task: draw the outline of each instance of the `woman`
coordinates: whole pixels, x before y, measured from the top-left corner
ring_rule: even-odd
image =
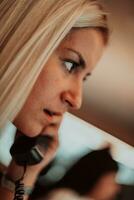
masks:
[[[25,186],[33,187],[36,179],[42,168],[47,165],[54,156],[58,145],[58,129],[64,114],[69,108],[76,109],[80,108],[82,100],[82,88],[83,82],[92,71],[101,56],[104,49],[108,41],[108,31],[105,14],[99,5],[95,1],[85,0],[41,0],[37,1],[31,0],[29,1],[25,0],[21,1],[13,0],[3,0],[0,4],[0,27],[1,25],[0,34],[1,63],[0,72],[0,126],[4,127],[9,119],[25,136],[34,137],[40,135],[50,136],[52,140],[51,144],[45,154],[45,159],[39,164],[27,168],[23,181]],[[13,162],[7,170],[7,174],[13,181],[18,178],[22,169]],[[5,187],[1,187],[1,192],[3,199],[13,199],[14,193]],[[26,200],[29,195],[25,195]]]

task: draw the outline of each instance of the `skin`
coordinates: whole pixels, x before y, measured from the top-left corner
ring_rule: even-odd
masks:
[[[82,102],[82,96],[83,84],[86,79],[91,73],[95,67],[101,56],[105,47],[103,38],[101,33],[94,29],[75,29],[70,32],[67,36],[61,43],[51,56],[39,76],[32,90],[23,107],[14,122],[17,128],[24,134],[31,137],[42,135],[51,137],[51,141],[48,146],[47,150],[44,151],[45,158],[40,164],[36,165],[36,169],[32,166],[33,169],[29,173],[36,170],[38,172],[52,160],[55,155],[58,145],[58,130],[62,120],[64,113],[70,109],[80,109]],[[50,115],[47,111],[46,113],[46,109],[54,113]]]
[[[28,166],[23,179],[24,186],[33,186],[40,171],[52,160],[55,155],[58,144],[58,130],[64,114],[69,109],[79,109],[81,105],[82,101],[82,89],[83,83],[87,76],[91,73],[101,56],[104,48],[104,41],[102,35],[94,29],[78,29],[75,31],[71,31],[68,35],[51,56],[48,61],[45,65],[36,82],[32,90],[23,107],[19,113],[14,121],[14,123],[19,130],[24,134],[31,137],[42,135],[46,135],[52,137],[52,142],[44,153],[44,157],[43,161],[36,165]],[[23,172],[23,167],[17,165],[13,160],[8,168],[7,172],[9,176],[13,180],[17,180]],[[11,191],[0,187],[0,192],[2,195],[2,199],[8,200],[13,199],[14,195]],[[80,62],[81,59],[79,58],[78,54],[80,54],[84,61]],[[28,200],[28,196],[25,195],[24,200]],[[51,115],[45,110],[51,111]],[[74,53],[75,50],[79,53]],[[83,64],[85,61],[85,67]]]
[[[82,91],[83,83],[87,76],[91,73],[101,56],[104,48],[104,44],[103,39],[101,33],[93,29],[79,29],[70,32],[70,33],[51,56],[39,76],[27,100],[14,122],[17,128],[22,131],[26,135],[31,137],[39,135],[49,135],[53,136],[57,134],[59,126],[63,117],[64,113],[70,108],[75,109],[79,109],[81,105],[82,101]],[[51,116],[44,112],[44,109],[50,110],[55,113]],[[85,63],[85,66],[79,62],[79,54],[80,54]],[[79,64],[79,66],[75,66],[74,62]],[[77,51],[78,53],[72,52]]]
[[[27,178],[32,173],[32,178],[36,179],[37,175],[43,167],[47,165],[51,161],[55,155],[58,145],[58,130],[64,114],[69,109],[79,109],[81,105],[82,101],[82,92],[83,84],[88,75],[91,73],[101,56],[104,48],[104,43],[102,35],[94,29],[78,29],[70,32],[68,35],[61,43],[51,56],[40,74],[32,90],[23,107],[14,122],[17,128],[24,134],[31,137],[42,135],[51,137],[51,142],[48,147],[43,154],[45,155],[43,161],[35,166],[29,166],[27,173]],[[35,181],[28,179],[24,181],[29,184]],[[53,112],[50,116],[46,110]],[[35,178],[33,175],[34,172]],[[9,171],[13,171],[12,169]]]

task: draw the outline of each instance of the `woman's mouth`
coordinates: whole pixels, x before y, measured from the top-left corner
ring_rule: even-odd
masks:
[[[44,113],[48,116],[51,117],[55,117],[53,116],[58,117],[60,117],[64,114],[61,112],[56,112],[49,109],[43,109]]]
[[[47,109],[42,110],[46,113],[44,114],[46,114],[51,117],[55,115],[56,115],[56,113]]]
[[[63,113],[62,112],[60,113],[61,112],[56,112],[49,109],[43,109],[45,115],[45,119],[46,121],[46,117],[48,122],[47,129],[48,129],[55,132],[58,130],[63,117]]]
[[[49,124],[50,122],[52,126],[56,126],[55,125],[57,126],[57,124],[60,124],[63,116],[63,115],[62,111],[60,114],[60,112],[56,112],[49,109],[43,109],[44,113],[46,117],[44,118],[47,118],[49,122]]]

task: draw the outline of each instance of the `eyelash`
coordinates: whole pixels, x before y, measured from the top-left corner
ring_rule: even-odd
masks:
[[[76,69],[77,71],[80,66],[81,68],[81,64],[74,61],[70,59],[63,59],[65,60],[61,59],[62,61],[62,63],[65,69],[68,73],[72,73],[76,71]],[[71,69],[67,69],[67,67],[65,63],[70,63],[74,66],[71,67]],[[83,78],[84,83],[86,80],[87,80],[87,76]]]
[[[72,60],[68,59],[64,60],[63,59],[63,64],[67,71],[70,73],[74,72],[80,65],[80,64]],[[71,66],[67,65],[69,66],[65,65],[68,63],[73,65]],[[70,68],[69,69],[69,67],[70,67]]]

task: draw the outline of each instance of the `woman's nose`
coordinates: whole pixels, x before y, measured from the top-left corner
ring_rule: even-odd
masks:
[[[69,107],[73,109],[79,109],[81,107],[82,101],[82,87],[78,85],[77,85],[74,87],[73,88],[73,84],[70,89],[67,90],[62,93],[62,99],[65,104]]]

